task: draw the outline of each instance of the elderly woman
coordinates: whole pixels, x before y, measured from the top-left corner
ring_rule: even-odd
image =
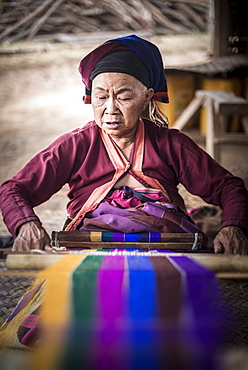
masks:
[[[92,103],[95,120],[84,126],[60,137],[47,148],[38,154],[19,172],[11,179],[3,184],[1,190],[1,206],[4,220],[10,232],[16,236],[13,250],[50,249],[50,239],[32,208],[46,201],[64,185],[68,183],[68,218],[65,226],[66,230],[105,230],[126,233],[153,232],[196,232],[197,228],[188,215],[183,200],[178,192],[177,186],[181,182],[191,193],[199,196],[208,203],[220,206],[223,211],[222,227],[214,241],[215,253],[248,254],[248,243],[245,235],[248,231],[248,193],[242,180],[234,176],[218,164],[186,135],[174,129],[168,129],[166,118],[158,108],[157,101],[168,103],[167,89],[162,59],[159,51],[155,45],[134,35],[108,41],[94,50],[81,61],[79,69],[86,88],[85,103]],[[143,112],[149,105],[151,120],[141,117]]]

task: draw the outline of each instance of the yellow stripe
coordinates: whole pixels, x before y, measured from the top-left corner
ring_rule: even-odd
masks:
[[[37,369],[38,370],[56,370],[59,364],[58,360],[63,349],[63,343],[65,332],[59,330],[65,328],[65,325],[69,323],[70,316],[71,290],[71,275],[79,265],[87,256],[87,254],[81,255],[67,255],[60,259],[60,260],[38,274],[38,279],[45,279],[45,298],[44,298],[42,314],[40,318],[40,322],[43,335],[40,348],[36,353],[31,361],[29,370]]]
[[[157,192],[158,192],[162,193],[165,197],[169,199],[168,193],[162,190],[163,189],[148,188],[144,187],[140,187],[138,188],[134,188],[134,190],[138,191],[142,191],[146,194]]]
[[[87,255],[66,255],[53,265],[42,271],[38,275],[39,278],[46,279],[45,298],[43,306],[42,324],[47,325],[63,325],[67,323],[69,319],[69,309],[70,301],[71,281],[70,277],[73,272],[77,267],[84,259]]]
[[[101,237],[102,233],[100,232],[91,232],[90,236],[91,240],[91,242],[101,242]]]

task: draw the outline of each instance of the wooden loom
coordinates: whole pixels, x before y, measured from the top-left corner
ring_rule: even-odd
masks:
[[[100,241],[100,234],[102,233],[94,232],[90,233],[82,231],[62,231],[58,232],[54,231],[52,233],[52,246],[56,247],[75,248],[85,249],[86,248],[91,249],[114,248],[128,248],[126,249],[135,248],[142,249],[183,250],[201,250],[202,246],[202,234],[197,233],[193,234],[189,233],[188,234],[176,233],[160,233],[160,242],[151,242],[153,241],[145,242],[138,242],[132,241],[120,242],[116,241],[114,242]]]
[[[133,348],[135,348],[135,355],[140,362],[143,357],[144,351],[151,351],[148,357],[149,360],[156,361],[158,343],[162,343],[164,348],[159,349],[159,359],[163,360],[163,350],[170,351],[170,343],[164,347],[162,337],[171,334],[171,326],[166,326],[167,305],[170,301],[172,292],[177,292],[178,278],[186,282],[184,273],[180,278],[171,274],[170,270],[172,266],[167,271],[167,263],[171,261],[180,265],[180,260],[187,264],[192,262],[197,269],[203,267],[203,274],[194,273],[189,275],[192,285],[197,284],[198,288],[194,290],[196,305],[200,304],[202,298],[209,297],[205,304],[210,304],[211,299],[215,306],[218,301],[209,294],[209,287],[215,285],[215,279],[207,271],[207,269],[214,271],[217,277],[239,277],[248,279],[248,256],[224,256],[207,253],[191,252],[161,252],[153,250],[147,251],[115,250],[109,251],[93,250],[65,251],[54,254],[50,253],[38,254],[27,254],[9,253],[6,262],[8,269],[40,269],[44,271],[37,272],[37,282],[46,279],[45,290],[46,298],[42,323],[44,332],[47,337],[46,342],[40,352],[33,358],[35,367],[38,370],[45,364],[49,370],[55,370],[48,365],[56,363],[58,358],[63,360],[65,353],[72,351],[72,355],[81,356],[81,360],[89,356],[91,361],[106,354],[118,362],[133,354]],[[70,304],[73,290],[71,285],[72,273],[81,264],[80,270],[74,276],[81,279],[78,283],[74,283],[75,297],[90,298],[91,284],[96,273],[100,274],[97,281],[103,295],[96,295],[96,299],[103,299],[105,303],[102,308],[101,315],[105,315],[110,309],[115,313],[114,307],[107,300],[111,298],[115,303],[115,295],[122,303],[122,299],[130,297],[129,290],[120,280],[115,289],[115,280],[119,281],[120,273],[124,282],[130,276],[130,289],[134,290],[130,299],[140,298],[140,293],[142,298],[134,312],[140,313],[145,312],[153,301],[153,297],[149,296],[152,273],[144,262],[144,258],[150,262],[156,268],[157,282],[153,289],[158,289],[162,293],[165,288],[166,293],[165,297],[160,296],[160,303],[165,315],[161,323],[166,325],[158,331],[149,320],[143,317],[141,330],[139,324],[140,317],[132,321],[133,329],[127,329],[127,334],[138,338],[144,334],[147,339],[142,348],[138,339],[131,344],[135,347],[126,348],[126,330],[119,326],[118,316],[112,323],[112,315],[108,320],[109,324],[106,328],[101,326],[88,326],[88,315],[81,317],[87,321],[82,323],[82,332],[80,328],[80,320],[75,328],[69,318]],[[198,334],[207,330],[204,323],[210,322],[208,314],[204,320],[196,315],[192,323],[193,327],[188,327],[190,335],[191,330],[195,333],[194,325],[198,322],[201,330]],[[64,347],[64,343],[59,340],[63,338],[63,325],[69,325],[74,335],[68,343],[69,347]],[[111,348],[121,335],[120,348],[121,353],[112,353]],[[93,335],[99,342],[92,353],[89,339]],[[74,352],[74,347],[78,345],[78,337],[83,342],[81,353]],[[175,325],[175,330],[184,335],[184,329],[179,322]],[[178,344],[172,342],[172,350],[181,352],[182,348]],[[110,346],[103,340],[102,336],[115,341]],[[104,266],[100,270],[96,265],[98,260],[105,262]],[[135,263],[134,267],[127,269],[125,261]],[[155,314],[157,321],[162,318],[157,310]],[[92,320],[97,323],[97,316],[93,315]],[[83,313],[87,307],[83,302]],[[207,351],[202,359],[206,361]],[[98,289],[94,289],[94,294],[98,294]],[[67,369],[77,369],[71,365]],[[133,300],[133,309],[137,306]],[[187,342],[190,351],[192,346]],[[211,336],[215,333],[215,329],[211,332]],[[198,356],[201,351],[193,354]],[[186,356],[185,360],[192,360]],[[205,276],[204,268],[207,267]],[[85,311],[91,312],[91,308]],[[188,326],[188,320],[184,323]],[[168,358],[173,362],[174,358]],[[97,369],[105,369],[104,366]],[[126,287],[123,294],[122,289]],[[153,334],[156,339],[154,343]],[[199,349],[205,351],[204,347]],[[169,366],[168,370],[174,368]],[[120,318],[125,319],[121,314]],[[89,266],[88,258],[91,262]],[[176,306],[178,311],[180,306]]]
[[[215,272],[215,273],[218,278],[233,279],[248,279],[248,256],[232,256],[216,255],[212,253],[178,253],[166,252],[167,257],[175,255],[181,257],[186,256],[210,270]],[[91,255],[95,252],[93,251],[82,250],[84,251],[69,251],[59,252],[55,254],[51,253],[38,254],[32,253],[8,253],[6,260],[6,265],[10,275],[12,270],[34,270],[39,271],[51,266],[66,255],[71,254]],[[118,254],[117,252],[112,252],[113,255]],[[105,253],[111,254],[111,252],[107,252]],[[127,251],[124,255],[128,255]],[[135,255],[133,251],[131,255]]]
[[[177,236],[173,240],[171,234],[169,239],[165,239],[160,243],[154,243],[153,249],[147,250],[142,243],[134,243],[132,248],[129,243],[120,243],[117,248],[116,243],[91,242],[83,241],[83,247],[89,249],[75,250],[80,248],[80,240],[73,238],[74,249],[64,251],[60,250],[56,253],[7,253],[6,265],[9,271],[31,269],[36,271],[37,281],[46,279],[46,297],[43,320],[43,329],[47,339],[45,347],[33,358],[35,369],[40,370],[45,365],[48,370],[55,370],[50,364],[56,364],[58,358],[64,360],[64,353],[80,356],[80,361],[89,358],[92,362],[97,356],[99,360],[107,354],[111,361],[115,360],[118,364],[133,355],[142,363],[144,353],[148,354],[148,360],[157,362],[157,344],[163,344],[159,351],[159,358],[164,366],[163,353],[169,351],[166,361],[172,361],[171,369],[176,358],[170,358],[170,344],[173,351],[182,353],[181,343],[171,341],[164,346],[162,337],[168,338],[171,333],[171,326],[167,327],[167,303],[172,300],[171,292],[179,292],[176,287],[179,277],[173,275],[166,269],[168,261],[172,261],[180,266],[182,259],[187,264],[192,262],[197,269],[206,269],[207,276],[193,273],[189,275],[192,285],[197,284],[198,288],[194,290],[197,305],[201,303],[202,298],[207,296],[216,304],[217,300],[209,294],[209,287],[216,284],[209,270],[212,270],[218,278],[239,278],[248,279],[248,256],[230,256],[216,255],[199,250],[192,250],[195,239],[191,234],[191,244],[188,237],[182,241],[185,235]],[[153,289],[167,292],[167,296],[161,297],[160,304],[165,316],[160,323],[166,326],[162,329],[157,331],[158,327],[153,325],[148,318],[142,318],[141,332],[139,324],[141,317],[132,320],[132,328],[127,330],[128,335],[132,336],[133,340],[131,349],[126,347],[126,330],[119,326],[119,318],[112,322],[112,317],[107,319],[108,324],[107,328],[99,326],[88,326],[88,317],[79,332],[81,321],[76,322],[76,327],[73,326],[74,321],[70,321],[69,315],[72,293],[72,272],[82,263],[80,271],[74,277],[82,276],[78,286],[74,284],[75,297],[91,297],[88,290],[93,275],[98,271],[103,280],[97,280],[100,289],[107,297],[101,296],[103,300],[102,317],[111,309],[111,315],[117,311],[107,302],[111,297],[113,304],[117,299],[135,299],[141,295],[138,305],[133,301],[135,312],[141,313],[146,311],[148,302],[153,303],[153,298],[149,296],[152,270],[148,269],[146,264],[139,268],[144,262],[144,258],[156,266],[157,282]],[[208,332],[208,326],[203,323],[209,323],[211,314],[203,318],[196,316],[188,330],[196,334]],[[66,346],[66,352],[64,352],[64,343],[60,343],[64,329],[64,325],[69,325],[74,335]],[[130,297],[128,288],[122,296],[122,289],[127,286],[120,281],[117,289],[113,288],[115,279],[119,279],[121,273],[123,281],[130,276],[130,289],[135,289]],[[60,247],[73,241],[65,240],[69,234],[61,232],[57,236],[60,240]],[[203,351],[204,356],[200,360],[206,361],[208,357],[207,348],[200,346],[194,357]],[[98,340],[97,345],[92,353],[89,340],[92,335]],[[184,337],[184,328],[179,323],[174,323],[176,332],[181,333]],[[121,338],[119,344],[120,353],[112,352],[112,345]],[[104,267],[99,270],[95,266],[96,260],[105,261]],[[78,345],[78,335],[83,344],[78,354],[73,348]],[[127,270],[126,262],[130,263],[132,259],[136,265]],[[141,344],[138,339],[141,334],[146,337],[145,343]],[[111,345],[107,345],[103,337],[114,341]],[[74,366],[70,363],[64,369],[74,370]],[[156,310],[154,318],[160,320],[160,314]],[[192,348],[189,341],[185,343],[191,353]],[[97,323],[97,316],[92,315],[92,320]],[[195,330],[194,325],[200,325],[200,331]],[[195,361],[186,355],[185,361]],[[215,337],[215,329],[209,333]],[[180,277],[186,282],[184,273]],[[125,316],[120,315],[120,319],[125,320]],[[154,369],[164,369],[155,366]],[[210,312],[214,312],[209,305]],[[103,366],[96,369],[105,369]],[[206,304],[211,304],[207,299]],[[187,320],[184,325],[189,325]],[[92,262],[89,266],[89,258]],[[96,295],[98,301],[100,296]]]
[[[30,253],[19,253],[7,251],[6,266],[10,271],[15,269],[32,270],[41,270],[52,265],[66,255],[73,254],[91,255],[98,251],[98,253],[114,255],[143,255],[158,256],[162,253],[168,256],[186,256],[196,262],[210,270],[215,272],[216,276],[220,278],[248,278],[248,256],[237,256],[216,255],[211,251],[202,250],[202,234],[162,233],[160,242],[104,242],[96,241],[97,235],[93,233],[93,236],[86,232],[80,231],[69,232],[65,231],[55,232],[52,233],[52,245],[58,249],[56,253],[48,253],[35,251]],[[120,250],[125,248],[125,252]],[[63,247],[68,249],[62,250]]]

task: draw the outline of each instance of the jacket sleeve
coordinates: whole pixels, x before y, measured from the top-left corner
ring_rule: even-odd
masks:
[[[92,145],[92,138],[98,137],[98,126],[92,121],[80,128],[64,134],[58,138],[50,145],[31,159],[14,177],[4,182],[0,190],[0,206],[5,224],[12,235],[16,236],[19,228],[22,224],[30,221],[39,220],[33,209],[37,206],[47,201],[52,195],[56,193],[67,183],[70,187],[74,189],[76,183],[81,189],[83,182],[82,178],[85,173],[82,168],[84,161],[88,154],[90,145]],[[86,172],[86,182],[88,180]]]
[[[60,181],[58,174],[58,167],[52,153],[48,151],[45,151],[38,154],[32,159],[13,177],[9,181],[4,182],[0,190],[0,205],[3,216],[3,220],[11,234],[15,236],[17,235],[18,229],[22,224],[31,221],[39,220],[33,209],[35,207],[47,200],[60,189],[63,185]]]
[[[173,144],[171,150],[175,154],[176,162],[177,176],[179,180],[189,192],[200,197],[206,202],[210,204],[219,206],[223,210],[222,227],[233,225],[239,226],[248,231],[248,192],[242,179],[233,175],[219,164],[207,153],[203,150],[190,138],[186,135],[176,130],[171,130],[174,137]]]

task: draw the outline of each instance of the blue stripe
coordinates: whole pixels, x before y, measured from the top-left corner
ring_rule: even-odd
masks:
[[[153,326],[157,315],[156,284],[156,274],[150,261],[147,256],[127,256],[129,275],[129,299],[128,303],[129,315],[132,327],[130,342],[130,369],[134,370],[138,369],[147,370],[151,369],[155,370],[159,370],[159,359],[157,355],[158,337],[157,328]]]
[[[160,242],[161,240],[161,234],[159,233],[149,233],[149,241],[152,242]]]
[[[155,272],[151,263],[147,256],[128,256],[127,259],[128,260],[129,274],[130,289],[129,296],[129,305],[130,315],[133,320],[144,320],[156,316],[156,279]]]
[[[136,233],[132,234],[125,234],[125,242],[138,242],[139,240],[139,235],[138,233],[134,234]]]
[[[159,233],[151,233],[147,232],[139,233],[129,233],[109,232],[105,231],[101,233],[101,241],[104,242],[155,242],[160,242],[161,240],[161,234]]]

